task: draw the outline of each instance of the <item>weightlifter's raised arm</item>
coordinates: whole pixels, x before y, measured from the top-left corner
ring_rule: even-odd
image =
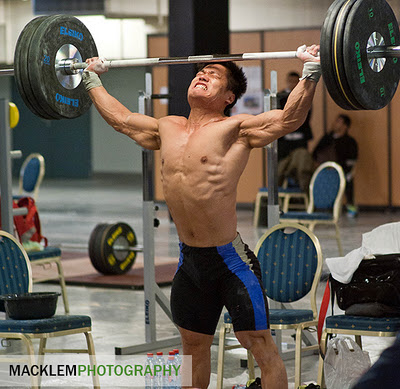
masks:
[[[130,137],[140,146],[149,149],[156,150],[160,148],[160,139],[158,129],[158,120],[152,117],[132,112],[116,99],[108,93],[102,85],[99,76],[108,70],[103,64],[102,59],[96,57],[87,60],[88,66],[83,73],[82,77],[85,87],[89,94],[96,108],[105,121],[117,131],[122,133]]]
[[[275,140],[285,135],[298,129],[305,120],[308,112],[311,107],[317,83],[321,75],[319,54],[318,56],[319,46],[313,45],[309,47],[302,46],[298,49],[297,54],[298,58],[304,62],[303,76],[301,80],[290,94],[287,102],[283,110],[274,110],[257,115],[243,121],[240,126],[241,136],[247,138],[250,147],[263,147]]]

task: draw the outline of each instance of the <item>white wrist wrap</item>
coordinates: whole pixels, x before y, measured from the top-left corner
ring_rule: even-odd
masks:
[[[317,83],[318,82],[320,77],[321,77],[321,66],[319,62],[308,62],[304,63],[302,76],[299,80],[307,79],[311,80]]]
[[[96,87],[102,86],[102,83],[98,75],[94,72],[87,71],[83,71],[82,74],[82,78],[85,88],[86,91],[88,91]]]

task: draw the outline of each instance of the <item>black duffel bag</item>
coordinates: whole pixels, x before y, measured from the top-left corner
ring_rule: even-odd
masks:
[[[379,317],[392,316],[400,316],[400,253],[395,254],[375,255],[376,259],[366,259],[362,260],[358,268],[354,273],[350,283],[346,284],[341,283],[334,279],[330,276],[332,300],[336,294],[337,303],[340,309],[344,310],[346,315],[373,316]]]

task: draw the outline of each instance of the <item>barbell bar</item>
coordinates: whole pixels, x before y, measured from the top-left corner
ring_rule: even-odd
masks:
[[[236,61],[259,60],[284,59],[292,59],[296,58],[296,51],[279,51],[277,52],[259,52],[235,54],[217,55],[200,55],[184,57],[167,57],[139,58],[119,60],[108,60],[104,61],[104,66],[110,69],[115,68],[170,65],[185,64],[210,63]],[[400,58],[400,46],[373,46],[366,49],[368,59],[383,58]],[[67,74],[74,74],[74,71],[84,69],[89,65],[85,62],[74,62],[67,58],[58,61],[55,66],[55,71],[63,71]],[[0,76],[5,75],[14,75],[14,69],[0,69]]]
[[[344,109],[380,109],[386,106],[392,99],[399,81],[400,35],[398,24],[392,9],[385,0],[335,0],[330,7],[321,30],[320,47],[322,74],[329,93],[335,102]],[[82,70],[87,66],[84,60],[98,55],[95,43],[90,33],[84,24],[76,18],[68,15],[53,15],[39,17],[30,21],[22,31],[17,42],[14,60],[14,69],[0,69],[0,75],[14,75],[18,89],[25,103],[32,112],[45,119],[75,118],[83,114],[91,106],[91,101],[82,84],[81,79]],[[105,65],[110,68],[149,66],[255,60],[288,59],[297,57],[294,51],[215,55],[199,55],[184,57],[147,58],[105,61]]]
[[[259,52],[238,54],[226,55],[203,55],[183,57],[147,58],[139,59],[114,60],[104,61],[104,65],[108,68],[117,68],[141,66],[149,66],[204,63],[237,61],[256,60],[287,59],[291,59],[296,58],[296,51],[280,51],[276,52]],[[400,46],[388,46],[384,47],[380,46],[374,46],[367,49],[367,56],[369,59],[382,58],[400,58]],[[71,63],[64,65],[64,71],[69,72],[80,69],[84,69],[89,65],[86,63],[78,63],[71,62]],[[56,66],[56,70],[60,68],[60,66]]]

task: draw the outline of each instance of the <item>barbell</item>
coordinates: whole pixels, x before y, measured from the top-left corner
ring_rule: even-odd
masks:
[[[335,0],[330,7],[321,30],[320,49],[322,74],[328,91],[334,101],[341,107],[348,110],[376,110],[385,107],[391,100],[396,91],[399,80],[400,35],[398,23],[392,10],[385,0]],[[51,120],[78,117],[89,109],[91,101],[81,82],[83,69],[87,66],[84,60],[98,55],[95,43],[89,31],[81,21],[74,17],[66,15],[40,16],[32,20],[24,27],[17,41],[14,58],[14,69],[0,70],[0,75],[14,75],[20,95],[30,110],[39,117]],[[116,60],[106,61],[105,65],[110,68],[236,61],[296,58],[296,51],[271,52],[217,55],[198,55],[194,56]]]

